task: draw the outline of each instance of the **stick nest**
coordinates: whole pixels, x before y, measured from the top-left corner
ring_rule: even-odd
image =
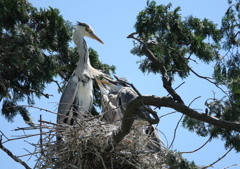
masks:
[[[148,150],[147,146],[152,140],[150,136],[141,132],[143,130],[142,126],[132,127],[131,132],[116,146],[112,146],[112,150],[106,153],[105,148],[107,143],[113,144],[111,134],[119,128],[114,125],[101,122],[98,118],[92,117],[86,117],[82,120],[78,119],[76,125],[72,126],[64,124],[55,124],[51,126],[44,121],[40,121],[40,125],[38,126],[40,129],[40,143],[36,145],[35,153],[38,154],[38,160],[35,168],[47,168],[68,169],[73,168],[90,169],[95,168],[116,169],[128,169],[137,168],[141,169],[150,168],[164,168],[166,162],[167,150],[162,148],[161,152],[155,153]],[[56,136],[62,137],[62,141],[56,141]]]

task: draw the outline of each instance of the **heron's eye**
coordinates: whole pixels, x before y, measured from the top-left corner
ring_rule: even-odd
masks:
[[[86,31],[90,33],[94,32],[88,27],[86,27]]]

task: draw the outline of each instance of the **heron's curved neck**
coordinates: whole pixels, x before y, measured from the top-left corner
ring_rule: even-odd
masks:
[[[78,41],[77,39],[76,43],[78,50],[79,55],[79,59],[77,63],[77,68],[75,70],[76,73],[79,74],[83,73],[86,68],[87,70],[87,65],[89,57],[88,48],[86,42],[83,37],[84,36],[79,35],[78,37]]]

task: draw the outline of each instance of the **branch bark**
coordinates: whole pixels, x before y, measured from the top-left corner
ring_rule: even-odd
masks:
[[[131,108],[137,107],[143,104],[144,102],[144,105],[150,105],[158,107],[166,107],[174,109],[177,111],[182,113],[192,118],[194,118],[198,120],[206,122],[215,126],[229,130],[233,130],[239,132],[240,134],[240,123],[236,122],[232,122],[221,120],[215,117],[206,115],[205,113],[201,113],[194,110],[181,103],[170,97],[161,97],[149,95],[150,96],[144,95],[142,95],[141,99],[139,98],[135,98],[129,102],[128,106],[128,109],[133,109]]]
[[[161,97],[149,95],[142,95],[141,98],[139,97],[132,99],[127,105],[127,109],[124,115],[121,126],[118,130],[113,132],[112,135],[103,151],[103,153],[107,153],[113,151],[115,146],[128,134],[130,133],[130,130],[132,125],[134,121],[135,113],[138,107],[142,105],[142,104],[146,105],[150,105],[158,107],[166,107],[174,109],[177,111],[182,113],[192,118],[206,122],[215,126],[229,130],[233,130],[240,133],[240,123],[234,122],[230,122],[218,119],[214,117],[206,115],[205,113],[201,113],[194,110],[170,97]]]

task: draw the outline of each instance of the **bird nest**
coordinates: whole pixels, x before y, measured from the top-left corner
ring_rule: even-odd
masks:
[[[38,154],[38,159],[35,168],[55,168],[59,169],[80,168],[84,169],[101,168],[109,169],[114,168],[122,169],[135,168],[161,168],[161,166],[165,164],[166,150],[162,149],[160,152],[156,153],[149,151],[146,147],[152,140],[150,136],[141,132],[141,126],[136,127],[132,127],[131,132],[123,138],[121,142],[114,146],[112,139],[112,133],[119,129],[117,126],[107,123],[101,121],[95,117],[90,116],[84,118],[84,120],[78,119],[74,126],[70,126],[66,124],[55,124],[40,120],[40,125],[37,126],[40,128],[40,140],[36,147],[35,154]],[[106,145],[111,144],[113,148],[109,151],[105,151]],[[56,141],[57,133],[62,139],[62,141]]]

